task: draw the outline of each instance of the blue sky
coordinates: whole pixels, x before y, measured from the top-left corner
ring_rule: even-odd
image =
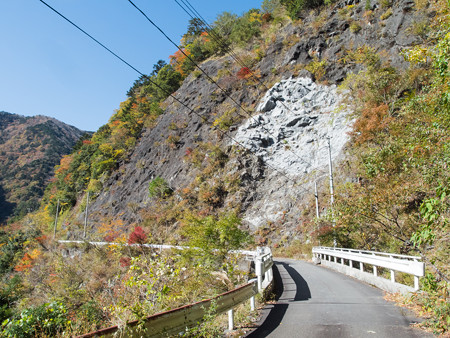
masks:
[[[0,110],[28,116],[37,115],[47,115],[84,130],[94,131],[107,122],[121,101],[125,100],[127,91],[139,75],[115,58],[58,16],[37,0],[0,1],[0,30],[1,34],[0,51]],[[160,59],[168,60],[168,55],[175,53],[175,48],[126,0],[46,0],[46,2],[96,38],[143,73],[150,73],[155,63]],[[185,32],[190,18],[173,0],[158,1],[142,0],[132,1],[138,6],[177,43]],[[241,14],[251,8],[259,8],[263,0],[190,0],[190,2],[208,22],[212,23],[218,14],[225,11]]]

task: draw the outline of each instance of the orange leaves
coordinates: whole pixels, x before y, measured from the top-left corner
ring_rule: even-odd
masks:
[[[205,32],[202,32],[200,36],[201,36],[204,43],[210,42],[210,40],[208,32],[204,31]]]
[[[73,156],[71,155],[65,155],[61,160],[59,165],[56,170],[55,173],[57,175],[61,174],[63,172],[68,170],[73,159]]]
[[[120,220],[115,220],[108,223],[102,223],[98,230],[98,232],[102,235],[104,240],[108,242],[113,242],[122,237],[125,231],[124,221]]]
[[[185,49],[179,50],[169,57],[170,59],[170,63],[175,70],[176,71],[180,73],[183,77],[189,75],[184,71],[183,67],[184,63],[190,60],[187,60],[187,56],[191,56],[191,52],[186,48]]]
[[[387,104],[380,104],[382,105],[366,107],[363,111],[361,116],[357,120],[354,124],[353,129],[352,136],[354,136],[357,144],[361,144],[367,141],[369,141],[375,138],[378,132],[382,130],[387,127],[389,123],[392,119],[389,115],[389,110]]]
[[[18,272],[24,271],[28,271],[33,265],[33,262],[41,255],[41,251],[37,249],[34,249],[30,254],[26,253],[25,253],[23,257],[20,261],[15,267],[14,270]]]

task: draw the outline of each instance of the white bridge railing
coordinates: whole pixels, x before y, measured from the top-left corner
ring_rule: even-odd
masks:
[[[422,258],[418,256],[411,256],[369,251],[328,247],[314,247],[312,250],[314,257],[319,260],[322,265],[328,266],[338,271],[359,279],[390,292],[400,292],[405,293],[419,290],[419,278],[425,275],[425,263],[418,261]],[[414,288],[395,282],[395,271],[410,274],[414,276]],[[390,270],[390,280],[383,278],[378,275],[378,268],[384,268]],[[372,265],[373,274],[364,271],[364,264]]]
[[[258,247],[256,251],[247,251],[243,250],[231,251],[233,253],[239,253],[245,255],[247,259],[253,260],[255,267],[255,273],[257,278],[251,280],[246,284],[235,289],[222,294],[212,299],[205,300],[165,312],[153,315],[143,320],[143,326],[139,326],[139,329],[145,328],[145,337],[159,337],[163,335],[174,334],[178,334],[186,330],[186,328],[192,327],[203,321],[211,306],[214,305],[215,314],[220,314],[228,310],[229,330],[234,330],[234,315],[233,308],[249,300],[250,302],[251,311],[255,311],[255,296],[258,292],[262,292],[273,280],[272,268],[273,264],[272,254],[270,248],[266,247]],[[91,337],[116,337],[119,330],[119,326],[116,326],[79,336],[84,338]],[[57,241],[62,244],[82,244],[86,243],[97,246],[124,245],[128,246],[128,244],[121,244],[105,242],[63,241]],[[164,245],[137,244],[133,244],[129,246],[139,246],[161,250],[166,249],[185,249],[188,247]],[[129,336],[139,336],[138,327],[142,320],[128,323],[127,328],[130,332]]]

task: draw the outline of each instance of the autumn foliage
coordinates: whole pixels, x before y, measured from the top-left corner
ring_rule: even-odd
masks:
[[[147,236],[144,231],[140,226],[136,226],[133,232],[129,235],[128,244],[144,244],[147,240]]]
[[[251,75],[251,70],[247,67],[242,67],[237,73],[237,77],[240,79],[246,79],[250,77]]]

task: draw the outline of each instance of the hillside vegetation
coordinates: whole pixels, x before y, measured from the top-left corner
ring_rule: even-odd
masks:
[[[66,125],[56,120],[43,116],[25,117],[0,111],[0,224],[5,222],[10,215],[14,219],[19,219],[31,211],[38,209],[46,186],[54,173],[54,166],[58,164],[63,155],[69,154],[77,141],[82,136],[83,132],[74,127]]]
[[[335,239],[338,246],[419,255],[427,262],[427,275],[422,281],[422,291],[411,298],[429,318],[425,325],[438,333],[448,332],[449,314],[449,201],[450,39],[449,4],[444,1],[401,0],[397,1],[265,0],[261,9],[253,9],[239,16],[229,13],[220,13],[211,30],[205,28],[198,19],[193,19],[180,43],[183,51],[174,53],[169,64],[158,61],[152,74],[139,78],[128,91],[128,98],[106,124],[62,159],[55,172],[55,180],[47,187],[40,210],[29,215],[16,228],[14,233],[3,234],[0,259],[2,278],[0,302],[4,336],[69,335],[136,319],[233,288],[250,276],[239,268],[239,258],[229,255],[228,250],[266,244],[287,255],[306,253],[313,244],[331,245]],[[270,87],[282,80],[300,76],[309,78],[323,86],[338,85],[346,99],[332,115],[350,109],[351,136],[345,151],[336,156],[335,205],[330,207],[327,182],[320,181],[321,216],[315,217],[314,199],[306,183],[321,175],[320,170],[288,175],[232,141],[243,122],[257,113],[257,105]],[[87,191],[90,197],[87,239],[124,243],[168,243],[196,246],[202,250],[162,255],[122,246],[62,248],[52,239],[56,207],[60,205],[56,238],[81,239],[84,229],[83,218],[87,203]],[[209,323],[210,336],[218,335],[221,329]],[[292,144],[278,140],[285,149],[294,149]],[[196,62],[206,74],[195,67]]]

